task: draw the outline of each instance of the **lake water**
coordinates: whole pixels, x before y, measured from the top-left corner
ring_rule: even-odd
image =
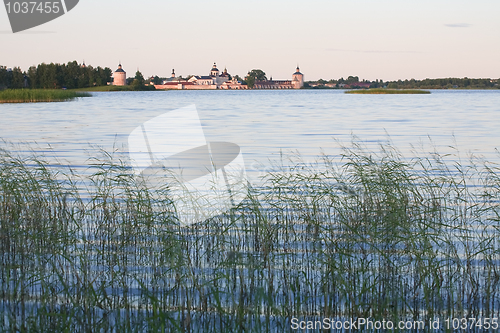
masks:
[[[66,197],[44,210],[45,200],[30,203],[35,196],[25,193],[27,214],[13,220],[12,200],[19,194],[3,196],[4,230],[9,230],[10,250],[1,252],[2,290],[0,328],[15,322],[46,326],[44,309],[50,309],[52,314],[73,320],[77,331],[84,331],[88,322],[119,327],[154,325],[162,318],[173,318],[172,323],[183,320],[186,307],[192,318],[192,331],[208,331],[218,322],[227,321],[231,331],[242,330],[235,309],[242,309],[248,327],[256,326],[256,331],[284,331],[290,314],[299,317],[322,315],[345,320],[351,311],[370,309],[377,316],[399,310],[400,319],[447,313],[459,318],[498,317],[498,213],[496,203],[498,186],[489,191],[495,195],[483,206],[482,196],[468,196],[459,185],[447,190],[445,181],[423,185],[423,197],[412,196],[411,189],[400,196],[411,200],[394,200],[391,193],[379,194],[376,189],[404,188],[381,182],[381,187],[350,199],[349,188],[328,187],[326,192],[315,197],[297,185],[289,195],[279,185],[259,197],[259,204],[247,202],[235,212],[236,221],[225,215],[185,228],[173,229],[164,205],[153,204],[148,210],[134,196],[123,204],[108,193],[83,206],[83,217],[79,218],[80,206],[66,205]],[[388,140],[409,157],[413,147],[422,143],[425,151],[455,152],[449,146],[456,146],[464,157],[469,151],[498,163],[500,159],[496,152],[500,139],[496,121],[500,113],[500,91],[434,91],[429,95],[351,95],[335,90],[301,90],[297,91],[190,91],[95,93],[93,97],[65,103],[0,104],[0,128],[4,146],[24,154],[34,151],[53,161],[68,164],[83,173],[88,172],[88,158],[98,155],[99,146],[127,160],[129,134],[140,125],[155,117],[189,105],[196,105],[207,141],[230,141],[241,147],[250,181],[258,184],[260,175],[285,153],[299,151],[305,161],[313,160],[323,151],[338,159],[342,142],[348,145],[354,134],[371,150]],[[335,199],[336,190],[349,195],[345,201]],[[316,181],[309,181],[307,190],[316,189]],[[19,267],[27,270],[18,276]]]
[[[334,156],[340,154],[339,143],[348,144],[354,134],[369,147],[375,149],[380,142],[391,140],[393,145],[410,157],[412,146],[418,146],[423,143],[424,151],[431,151],[436,147],[442,153],[453,151],[448,146],[456,146],[463,156],[471,152],[492,161],[500,161],[496,152],[500,142],[500,132],[498,128],[500,112],[500,91],[454,91],[438,90],[429,95],[355,95],[336,90],[305,90],[295,91],[258,90],[254,91],[186,91],[93,93],[93,97],[62,103],[0,104],[0,137],[10,144],[27,143],[14,149],[27,151],[27,148],[42,152],[49,158],[75,166],[85,166],[87,159],[95,154],[97,148],[101,147],[108,151],[127,152],[127,140],[130,133],[144,122],[166,112],[190,105],[196,105],[207,141],[225,141],[235,143],[241,147],[249,176],[254,177],[270,166],[270,160],[279,160],[280,152],[286,153],[299,151],[305,161],[311,161],[323,152]]]

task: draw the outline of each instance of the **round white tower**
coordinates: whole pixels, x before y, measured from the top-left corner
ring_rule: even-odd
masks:
[[[126,72],[122,69],[122,65],[120,64],[119,63],[118,69],[115,71],[114,76],[114,80],[113,85],[120,86],[125,86],[126,84]]]
[[[297,66],[296,71],[292,76],[292,84],[294,89],[299,89],[303,87],[304,85],[304,76],[300,71],[299,66]]]

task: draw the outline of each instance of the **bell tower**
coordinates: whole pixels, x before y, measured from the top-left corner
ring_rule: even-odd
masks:
[[[219,77],[219,69],[218,71],[215,61],[214,64],[211,70],[210,75],[210,76],[215,77]]]

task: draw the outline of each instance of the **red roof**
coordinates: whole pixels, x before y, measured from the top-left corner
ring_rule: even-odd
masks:
[[[185,85],[194,85],[194,83],[192,82],[167,82],[164,84],[162,85],[176,85],[180,84]]]

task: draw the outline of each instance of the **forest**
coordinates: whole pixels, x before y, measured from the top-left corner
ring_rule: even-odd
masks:
[[[75,61],[64,64],[53,63],[47,64],[43,63],[36,66],[31,66],[27,71],[23,71],[20,67],[8,68],[4,66],[0,66],[0,89],[21,89],[25,88],[38,89],[60,89],[65,88],[69,89],[84,88],[96,86],[104,86],[111,82],[112,70],[107,67],[103,68],[99,66],[95,68],[89,65],[79,64]]]

